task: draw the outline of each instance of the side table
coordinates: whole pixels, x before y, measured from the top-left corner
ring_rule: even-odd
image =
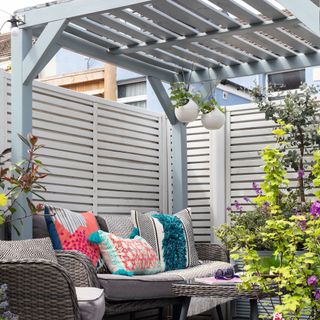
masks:
[[[229,298],[238,299],[242,298],[246,298],[250,300],[250,320],[258,320],[258,307],[257,303],[258,299],[265,297],[262,292],[259,288],[254,289],[250,292],[246,291],[239,291],[237,284],[232,282],[224,284],[225,283],[213,284],[205,284],[193,280],[189,281],[177,282],[172,284],[172,291],[174,295],[185,298],[182,306],[179,320],[183,320],[187,319],[187,315],[191,297],[195,296],[198,297],[206,297]]]

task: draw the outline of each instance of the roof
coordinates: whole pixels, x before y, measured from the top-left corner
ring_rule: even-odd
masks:
[[[38,36],[46,21],[56,21],[59,17],[67,19],[67,23],[58,42],[63,47],[147,75],[157,76],[163,80],[170,81],[178,74],[196,72],[192,77],[193,81],[200,81],[205,78],[219,78],[223,79],[270,71],[288,70],[292,68],[320,64],[319,37],[290,12],[279,4],[289,0],[156,0],[152,1],[142,0],[122,0],[105,2],[96,0],[91,0],[89,7],[84,0],[63,0],[17,11],[25,16],[25,28],[33,27],[34,36]],[[305,0],[312,5],[316,6],[309,0]]]
[[[6,33],[4,34],[0,34],[0,61],[2,61],[9,60],[11,56],[11,46],[10,33]]]

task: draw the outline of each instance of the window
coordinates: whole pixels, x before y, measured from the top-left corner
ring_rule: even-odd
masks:
[[[305,82],[305,71],[304,69],[302,70],[298,70],[287,72],[277,73],[273,74],[269,74],[267,79],[268,81],[268,86],[271,86],[276,88],[276,89],[285,91],[286,90],[298,89],[301,84]]]
[[[132,79],[124,81],[119,81],[118,84],[118,102],[123,103],[130,105],[136,106],[142,108],[146,108],[147,106],[147,90],[146,79],[144,78],[139,78],[137,79]]]

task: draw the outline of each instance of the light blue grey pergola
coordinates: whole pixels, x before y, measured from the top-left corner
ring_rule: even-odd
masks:
[[[32,81],[61,47],[147,76],[172,125],[173,131],[173,211],[187,207],[187,175],[186,128],[184,124],[177,122],[168,96],[162,82],[180,81],[187,79],[194,83],[271,72],[278,72],[311,66],[320,65],[319,11],[318,0],[276,0],[282,7],[269,0],[89,0],[61,0],[34,7],[19,10],[14,14],[25,23],[19,26],[20,32],[17,37],[12,37],[12,161],[15,162],[26,156],[27,149],[18,138],[17,133],[24,135],[32,131]],[[32,235],[32,222],[29,218],[25,223],[21,237],[29,239]],[[17,207],[16,216],[22,216],[23,212]]]

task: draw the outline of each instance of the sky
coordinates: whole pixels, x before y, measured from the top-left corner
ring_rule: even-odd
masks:
[[[10,19],[10,18],[9,14],[2,12],[5,11],[9,13],[12,14],[15,10],[27,7],[32,6],[43,3],[50,2],[51,0],[50,1],[40,0],[12,0],[6,1],[8,0],[4,0],[0,1],[0,25],[2,25],[6,20]],[[8,23],[2,28],[1,33],[10,31],[10,23]]]

